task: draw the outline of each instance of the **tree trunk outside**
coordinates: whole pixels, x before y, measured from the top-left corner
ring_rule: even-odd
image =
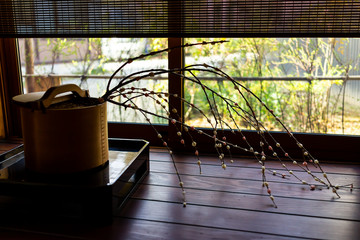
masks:
[[[26,74],[34,74],[34,49],[33,44],[34,42],[32,38],[26,38],[25,41],[25,60]],[[26,77],[25,84],[28,93],[29,92],[34,92],[35,90],[35,84],[34,77],[32,76],[28,77]]]

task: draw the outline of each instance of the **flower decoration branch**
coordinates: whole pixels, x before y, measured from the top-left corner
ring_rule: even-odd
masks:
[[[143,70],[127,75],[117,83],[113,84],[114,76],[127,65],[137,60],[149,57],[178,48],[184,48],[201,45],[214,44],[220,44],[225,41],[207,42],[188,44],[153,52],[129,59],[118,68],[109,79],[105,93],[102,97],[102,101],[107,101],[125,108],[130,108],[141,113],[150,125],[170,155],[183,195],[183,206],[187,205],[184,183],[176,165],[173,152],[167,142],[152,123],[149,117],[150,115],[168,120],[171,126],[176,129],[178,141],[185,146],[184,134],[189,137],[199,168],[200,174],[202,173],[201,163],[196,134],[204,135],[212,140],[222,168],[227,169],[226,158],[233,164],[232,149],[236,149],[250,153],[257,159],[262,177],[262,184],[274,206],[277,207],[270,184],[267,180],[267,175],[269,174],[285,178],[293,177],[303,184],[309,186],[311,190],[323,186],[330,189],[339,199],[338,188],[343,187],[352,190],[353,184],[342,186],[333,184],[320,163],[305,147],[283,123],[277,115],[255,94],[248,88],[236,81],[222,70],[207,64],[193,64],[180,69],[153,69]],[[205,96],[212,116],[207,116],[204,111],[181,96],[166,92],[157,92],[142,88],[130,87],[129,84],[148,78],[152,78],[164,74],[174,74],[199,86]],[[250,96],[254,99],[270,113],[274,120],[279,123],[292,140],[302,152],[303,160],[299,162],[288,153],[259,119],[249,101]],[[191,107],[206,119],[212,129],[212,135],[183,122],[176,109],[168,101],[169,96],[179,99],[183,104]],[[240,104],[222,95],[205,84],[197,77],[196,72],[210,73],[231,82],[235,92],[249,109],[242,108]],[[247,139],[236,120],[237,116],[254,128],[258,134],[258,146],[253,146]],[[165,112],[166,116],[160,115],[139,107],[135,100],[143,97],[151,99]],[[265,165],[269,159],[277,160],[282,168],[281,172]],[[308,174],[316,183],[307,182],[295,171],[293,167]],[[229,121],[223,118],[218,106],[219,101],[225,105]],[[238,143],[226,139],[224,132],[228,128],[238,141]],[[311,171],[310,166],[320,170],[316,173]],[[120,96],[123,101],[115,101]],[[241,142],[247,147],[239,146]]]

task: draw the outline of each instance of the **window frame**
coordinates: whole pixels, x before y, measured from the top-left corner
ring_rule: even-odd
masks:
[[[3,136],[8,139],[21,138],[21,126],[19,108],[11,102],[12,97],[22,93],[21,76],[17,51],[17,40],[13,38],[0,38],[0,68],[1,82],[0,86],[1,94],[1,107],[3,118],[2,123],[4,127]],[[331,160],[351,162],[359,162],[358,157],[360,154],[360,136],[339,135],[329,134],[299,133],[294,133],[297,139],[304,144],[309,151],[316,154],[317,159]],[[140,138],[150,141],[152,146],[161,146],[162,142],[158,139],[151,126],[146,124],[130,123],[113,123],[109,122],[109,137],[114,138]],[[170,144],[175,151],[182,151],[194,152],[190,145],[184,147],[180,144],[174,127],[173,129],[170,123],[166,125],[155,125],[158,130]],[[289,137],[287,133],[281,132],[271,132],[283,145],[293,157],[301,158],[302,154],[296,146],[288,144]],[[170,74],[168,84],[169,92],[180,96],[184,96],[184,82],[182,78]],[[177,49],[170,52],[168,56],[168,63],[169,68],[180,68],[184,65],[183,50]],[[196,136],[198,139],[198,148],[201,153],[208,153],[215,152],[212,147],[214,143],[212,139],[207,139],[203,136]],[[170,96],[169,101],[170,105],[178,109],[183,119],[183,106],[181,101]],[[247,138],[256,146],[259,137],[255,131],[243,131]],[[180,45],[184,40],[181,38],[168,38],[169,47]],[[224,135],[229,139],[236,140],[230,131],[225,130]],[[240,152],[237,154],[246,155],[248,153]],[[201,129],[207,131],[211,134],[211,130],[207,129]],[[184,139],[189,141],[191,139]]]
[[[21,128],[20,113],[18,109],[13,104],[11,100],[13,96],[21,94],[22,88],[20,80],[21,78],[19,64],[19,59],[17,53],[17,49],[18,47],[16,39],[10,38],[0,38],[0,64],[1,84],[0,82],[1,95],[2,111],[3,119],[2,123],[4,127],[4,137],[8,139],[12,138],[12,139],[21,137]],[[15,78],[18,81],[14,81]]]

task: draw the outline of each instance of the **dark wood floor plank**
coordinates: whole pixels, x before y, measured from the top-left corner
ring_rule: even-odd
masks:
[[[293,198],[293,199],[278,197],[277,196],[276,201],[278,208],[274,208],[268,196],[233,193],[215,191],[186,189],[187,203],[192,204],[219,207],[239,209],[244,209],[262,211],[277,213],[318,217],[327,218],[331,218],[347,220],[360,221],[360,205],[352,203],[319,201]],[[170,202],[177,202],[180,206],[182,203],[179,198],[180,188],[150,185],[142,185],[139,189],[133,196],[133,198],[159,201]]]
[[[39,227],[30,226],[22,228],[0,230],[0,239],[5,240],[12,240],[22,239],[27,240],[68,239],[72,239],[117,240],[121,239],[128,240],[166,240],[170,239],[174,240],[179,239],[223,239],[225,235],[227,239],[281,239],[279,240],[294,239],[291,237],[283,237],[276,235],[270,235],[259,233],[255,233],[244,230],[244,231],[211,228],[204,226],[196,226],[158,221],[153,221],[115,217],[111,225],[101,227],[97,226],[88,227],[80,226],[76,230],[67,226],[58,225],[54,227],[44,223],[45,226]]]
[[[276,235],[253,233],[246,231],[242,231],[222,229],[211,228],[200,226],[196,226],[156,221],[150,221],[138,219],[132,219],[120,218],[115,220],[112,229],[118,229],[118,231],[114,231],[111,239],[141,240],[178,240],[211,239],[232,239],[236,240],[243,239],[243,240],[250,239],[277,239],[282,240],[295,238],[283,237]]]
[[[243,180],[233,179],[217,178],[202,176],[183,175],[182,178],[185,188],[196,189],[204,189],[216,191],[225,191],[229,192],[253,194],[267,195],[266,189],[262,187],[261,181]],[[300,198],[330,201],[334,201],[358,203],[360,202],[360,191],[356,189],[352,192],[345,190],[338,190],[341,197],[339,200],[329,189],[311,191],[306,185],[299,184],[268,182],[274,196],[279,196],[291,198]],[[151,172],[144,180],[144,184],[148,184],[170,186],[179,186],[177,178],[175,174]]]
[[[342,163],[343,164],[335,163],[320,163],[326,172],[331,173],[336,173],[353,174],[360,175],[360,164],[356,164]],[[234,163],[229,164],[229,159],[225,159],[229,166],[254,167],[258,167],[258,161],[254,158],[234,158]],[[158,161],[162,161],[171,162],[171,158],[167,152],[151,152],[150,155],[152,160]],[[177,162],[183,162],[196,164],[197,160],[194,156],[188,155],[175,155],[174,159]],[[219,161],[216,157],[207,155],[205,156],[200,156],[201,162],[205,165],[219,165]],[[278,161],[267,161],[266,163],[268,167],[278,169],[282,169]],[[292,161],[285,161],[286,164],[290,166],[292,165]],[[317,170],[312,170],[315,172],[320,172]]]
[[[195,225],[228,229],[241,230],[266,234],[278,234],[284,236],[289,236],[302,237],[314,239],[360,239],[360,222],[317,218],[293,216],[251,211],[199,206],[190,206],[183,208],[177,204],[154,201],[138,200],[134,199],[127,204],[121,215],[127,217],[166,222],[173,223],[181,223],[189,225]]]
[[[84,239],[86,238],[67,236],[59,234],[48,234],[25,231],[24,231],[17,229],[12,230],[14,231],[8,230],[4,230],[0,229],[0,239],[3,240],[47,240],[51,239],[56,240],[65,240],[80,239]]]
[[[209,176],[227,178],[241,179],[245,179],[254,180],[261,179],[262,175],[261,170],[261,165],[257,168],[249,168],[231,167],[227,167],[226,170],[223,169],[219,166],[207,165],[209,166],[202,166],[202,176]],[[360,186],[360,176],[354,175],[347,175],[333,174],[327,173],[327,175],[330,180],[332,184],[344,185],[353,184],[356,189]],[[169,162],[161,162],[151,161],[150,166],[151,170],[155,172],[160,172],[175,173],[175,170],[173,164]],[[292,175],[285,171],[277,171],[287,175],[287,177],[283,178],[279,176],[274,176],[271,172],[267,172],[266,177],[268,182],[274,181],[279,182],[302,183]],[[185,173],[189,175],[200,175],[199,168],[197,165],[182,163],[177,163],[176,165],[179,172],[181,173]],[[307,173],[293,170],[294,174],[302,180],[303,180],[310,184],[319,184]],[[323,174],[313,174],[320,179],[324,179]]]

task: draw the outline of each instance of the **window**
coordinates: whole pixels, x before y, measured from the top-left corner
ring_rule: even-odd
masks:
[[[151,38],[41,38],[20,38],[18,41],[22,75],[23,79],[24,92],[45,91],[52,86],[73,83],[89,91],[91,97],[101,97],[105,92],[108,80],[115,70],[121,66],[128,59],[157,50],[159,46],[163,47],[167,47],[167,39]],[[168,62],[167,54],[163,54],[151,59],[147,58],[141,59],[129,65],[123,69],[115,76],[114,85],[123,77],[131,73],[152,68],[158,68],[167,69]],[[126,109],[108,102],[108,121],[113,122],[119,122],[146,123],[144,116],[140,113],[129,108]],[[145,88],[152,91],[161,92],[168,92],[168,86],[167,75],[164,74],[155,78],[133,83],[130,87],[141,89]],[[151,99],[139,98],[133,101],[140,107],[161,116],[166,116],[165,110],[156,103],[156,99]],[[167,124],[166,119],[152,116],[148,116],[154,124]],[[113,100],[117,102],[122,102],[121,95]]]
[[[5,0],[1,2],[0,29],[2,36],[7,37],[59,37],[64,38],[71,37],[112,37],[116,36],[127,37],[169,37],[169,45],[179,45],[184,37],[271,37],[360,37],[359,26],[359,3],[355,1],[272,1],[265,0],[257,1],[225,1],[221,0],[203,1],[114,1],[110,0],[98,1],[58,1],[28,0],[24,1],[12,0]],[[13,39],[1,39],[1,59],[3,79],[4,83],[1,87],[6,95],[5,111],[9,117],[6,121],[9,136],[19,136],[19,119],[15,108],[11,106],[10,100],[12,96],[20,93],[21,86],[16,79],[20,79],[18,68],[19,64],[16,52],[17,47]],[[355,158],[358,154],[359,138],[354,136],[334,136],[318,134],[299,134],[298,139],[309,144],[314,149],[308,149],[323,154],[324,158],[336,158],[336,152],[343,158]],[[110,136],[144,138],[144,133],[151,132],[145,125],[139,124],[126,124],[126,128],[121,127],[117,124],[110,124],[109,129]],[[168,91],[184,95],[184,87],[182,79],[169,76]],[[183,63],[183,54],[179,51],[169,52],[168,67],[180,67]],[[177,132],[162,124],[159,128],[163,135],[172,139]],[[171,98],[168,100],[185,115],[188,109],[182,109],[182,104]],[[147,138],[154,144],[158,143],[156,136]],[[247,134],[256,138],[256,134],[248,130]],[[281,137],[282,133],[274,133]],[[204,150],[209,145],[204,144]]]
[[[230,38],[226,43],[216,46],[203,46],[196,48],[186,49],[185,64],[204,63],[220,68],[232,77],[254,92],[293,132],[320,133],[360,135],[360,113],[359,84],[358,77],[359,73],[360,39],[354,38]],[[202,89],[191,81],[185,81],[185,94],[187,101],[198,106],[206,112],[203,116],[194,108],[188,105],[185,109],[185,120],[188,124],[200,127],[210,127],[206,117],[211,115],[209,107],[204,105],[206,98]],[[250,111],[244,101],[239,100],[240,95],[234,95],[233,84],[213,74],[203,73],[198,77],[224,96],[238,102],[245,111]],[[259,119],[272,131],[283,131],[282,126],[276,122],[261,104],[249,94],[244,93]],[[242,129],[254,129],[238,115],[237,119]],[[225,120],[228,116],[226,108],[219,103],[218,108]],[[185,39],[188,43],[211,40],[202,38],[203,39]]]
[[[7,39],[3,46],[6,50],[9,44],[15,46],[8,51],[4,51],[3,59],[7,59],[11,56],[16,65],[11,65],[11,71],[6,64],[10,65],[10,61],[2,61],[8,74],[18,74],[14,79],[20,77],[23,81],[10,81],[5,85],[13,92],[7,96],[8,105],[7,110],[8,114],[14,122],[9,124],[9,131],[6,135],[14,137],[21,136],[20,124],[16,107],[11,104],[11,97],[25,92],[44,91],[51,86],[66,83],[75,83],[90,91],[91,96],[96,97],[101,96],[106,88],[106,81],[123,60],[154,50],[167,45],[168,39],[132,39],[126,38],[79,39],[55,38],[25,39]],[[108,103],[109,137],[145,138],[155,144],[159,140],[148,125],[140,124],[146,122],[141,114],[131,109],[120,108]],[[133,71],[155,67],[168,68],[168,56],[164,55],[159,55],[156,59],[137,61],[117,77]],[[169,84],[166,74],[146,81],[146,86],[134,86],[138,88],[145,88],[166,92],[170,86],[175,84]],[[156,104],[155,100],[151,102],[141,99],[138,103],[148,110],[164,116],[166,112]],[[168,134],[167,127],[168,123],[163,117],[150,119],[165,138]],[[31,49],[27,49],[30,41]],[[101,45],[101,49],[95,48]],[[100,59],[100,55],[105,57]]]

